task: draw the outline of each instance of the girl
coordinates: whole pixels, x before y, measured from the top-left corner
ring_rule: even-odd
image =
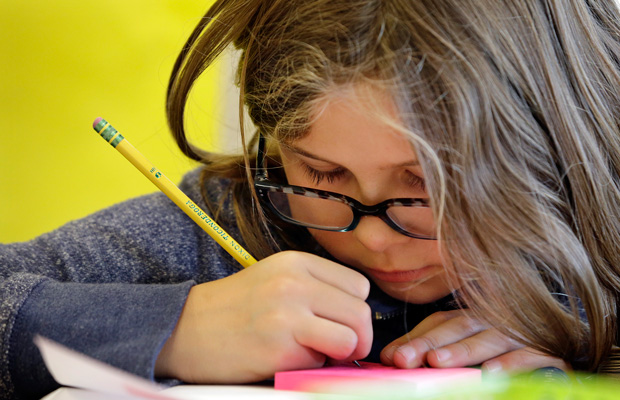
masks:
[[[619,28],[614,1],[348,0],[219,0],[213,5],[180,54],[169,84],[167,111],[172,131],[184,154],[205,164],[201,171],[188,174],[180,187],[198,204],[207,206],[219,223],[261,261],[243,270],[198,227],[161,194],[134,199],[23,244],[4,245],[1,250],[2,286],[0,373],[4,398],[40,396],[55,387],[31,341],[35,332],[147,378],[209,383],[252,382],[271,377],[278,370],[319,367],[328,360],[348,361],[366,358],[402,368],[481,365],[488,371],[515,371],[550,366],[594,371],[616,342],[620,255],[620,227],[615,217],[620,210],[620,119]],[[256,128],[242,157],[207,154],[189,143],[183,129],[184,108],[191,87],[206,67],[231,43],[241,51],[238,76],[242,102]]]

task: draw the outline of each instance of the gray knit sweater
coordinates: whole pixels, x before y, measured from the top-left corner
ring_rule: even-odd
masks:
[[[38,398],[57,387],[44,365],[41,357],[32,342],[33,335],[37,333],[140,376],[152,379],[156,357],[174,328],[191,285],[225,277],[239,270],[240,266],[199,227],[163,194],[156,193],[130,200],[66,225],[29,242],[0,245],[0,399],[23,398]],[[198,170],[185,176],[180,188],[197,204],[205,209],[200,193]],[[232,212],[228,206],[223,215],[222,227],[240,240]],[[208,192],[215,197],[223,196],[226,181],[212,182]]]
[[[39,398],[58,387],[46,368],[32,340],[34,334],[40,334],[97,359],[148,379],[154,379],[154,365],[161,348],[175,326],[189,291],[193,285],[229,276],[241,269],[237,262],[161,192],[127,201],[66,225],[29,242],[0,245],[0,399]],[[373,285],[368,301],[373,312],[373,348],[368,360],[376,362],[383,346],[412,329],[423,318],[437,310],[451,308],[450,298],[428,305],[408,305],[390,298]],[[212,199],[225,199],[220,224],[231,236],[241,240],[235,221],[227,180],[215,180],[208,183],[207,192]],[[180,187],[200,208],[207,209],[200,193],[199,170],[185,175]]]

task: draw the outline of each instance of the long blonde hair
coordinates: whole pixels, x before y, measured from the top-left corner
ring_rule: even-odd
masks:
[[[260,133],[275,140],[294,140],[307,132],[316,102],[332,88],[364,81],[380,86],[392,95],[400,110],[400,120],[393,123],[409,134],[418,152],[439,229],[447,267],[460,287],[461,299],[475,314],[521,342],[571,362],[575,368],[593,370],[608,353],[617,333],[616,313],[620,281],[620,66],[620,29],[614,0],[505,0],[219,0],[209,10],[178,57],[169,85],[167,108],[170,127],[181,149],[190,157],[205,162],[205,179],[216,175],[232,178],[238,221],[248,246],[261,257],[275,251],[264,239],[264,230],[251,196],[252,141],[241,158],[210,154],[193,147],[186,138],[183,121],[185,104],[194,81],[228,45],[233,44],[242,51],[238,74],[242,102]]]

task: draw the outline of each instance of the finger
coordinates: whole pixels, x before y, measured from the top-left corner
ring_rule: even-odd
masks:
[[[366,302],[358,298],[352,296],[340,290],[325,284],[317,284],[318,287],[313,291],[314,295],[310,309],[316,316],[321,317],[350,328],[354,331],[357,337],[357,344],[355,350],[345,358],[349,359],[356,359],[365,358],[370,351],[372,343],[373,335],[371,312],[370,308]]]
[[[310,348],[331,358],[338,360],[346,359],[355,353],[357,345],[357,336],[354,330],[344,325],[319,317],[314,316],[311,318],[304,319],[304,322],[298,325],[293,334],[296,341],[299,345]]]
[[[386,346],[382,351],[380,355],[381,362],[386,365],[394,365],[393,360],[394,352],[399,348],[412,340],[425,334],[439,326],[454,318],[459,317],[464,315],[464,310],[452,310],[437,312],[432,314],[417,325],[415,328],[405,335],[395,340]]]
[[[459,341],[474,335],[486,329],[485,325],[477,320],[466,316],[465,313],[450,319],[444,323],[430,330],[424,334],[411,340],[407,343],[397,348],[394,352],[392,358],[393,364],[400,368],[414,368],[422,366],[426,363],[426,357],[428,352]]]
[[[407,336],[411,338],[419,337],[455,318],[462,317],[466,317],[466,310],[457,309],[457,310],[442,311],[436,312],[432,314],[426,318],[412,329]]]
[[[485,362],[482,365],[482,369],[487,373],[497,374],[498,373],[531,371],[540,368],[551,367],[555,367],[567,372],[572,369],[570,365],[563,360],[526,347],[520,349],[508,352]]]
[[[502,354],[524,347],[522,344],[502,334],[495,329],[486,329],[472,336],[463,339],[451,344],[429,351],[427,355],[427,362],[429,366],[442,368],[457,367],[476,365]]]
[[[369,296],[370,286],[369,280],[360,273],[354,270],[318,256],[308,255],[309,257],[304,257],[303,264],[311,275],[315,278],[330,285],[342,290],[351,295],[364,300]]]
[[[328,358],[323,353],[316,351],[310,347],[302,346],[295,341],[294,344],[294,348],[284,348],[284,351],[269,355],[268,360],[263,360],[264,365],[273,373],[273,371],[283,371],[297,369],[312,369],[319,368],[324,365]],[[243,365],[238,368],[242,369],[248,365]]]

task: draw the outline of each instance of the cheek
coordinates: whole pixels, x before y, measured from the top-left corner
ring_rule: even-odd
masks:
[[[363,250],[354,238],[351,232],[332,232],[319,230],[309,229],[309,231],[314,238],[321,246],[325,250],[342,263],[355,267],[359,267],[361,263],[359,259],[363,254]]]
[[[349,240],[347,238],[351,236],[350,233],[336,232],[332,232],[320,230],[312,229],[308,229],[311,234],[318,243],[326,250],[335,257],[340,258],[338,253],[346,253],[346,251],[343,251],[346,245]]]

